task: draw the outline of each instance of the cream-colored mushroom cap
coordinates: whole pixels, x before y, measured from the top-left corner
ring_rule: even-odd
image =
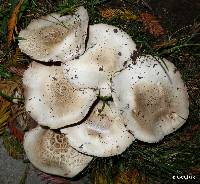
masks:
[[[116,27],[110,25],[102,24],[96,24],[89,26],[89,39],[87,44],[87,48],[84,54],[78,58],[74,59],[70,62],[65,63],[64,67],[64,71],[65,75],[70,81],[78,86],[84,87],[88,87],[101,89],[102,96],[110,95],[110,79],[115,72],[120,70],[128,65],[127,61],[129,61],[133,58],[136,53],[136,46],[134,42],[128,34]]]
[[[87,10],[83,7],[79,7],[73,16],[72,15],[62,16],[60,14],[54,13],[34,20],[30,23],[26,29],[20,31],[19,35],[22,39],[19,42],[19,48],[25,53],[34,59],[47,62],[50,61],[65,61],[70,60],[76,57],[81,54],[85,51],[85,41],[87,34],[88,22],[89,18],[88,17]]]
[[[82,154],[78,152],[70,146],[67,139],[65,135],[57,133],[49,129],[44,129],[39,126],[25,133],[24,142],[24,149],[28,158],[33,165],[37,168],[44,172],[65,177],[73,177],[83,170],[89,163],[93,158],[93,157]]]
[[[113,98],[116,105],[120,110],[123,117],[127,124],[127,128],[130,129],[136,138],[142,141],[149,142],[157,142],[162,139],[166,135],[172,133],[185,123],[189,113],[189,104],[187,91],[180,74],[172,63],[164,59],[162,60],[157,57],[149,56],[150,55],[137,58],[136,64],[124,70],[113,78]],[[160,64],[165,68],[166,72],[163,69]],[[165,65],[167,66],[168,70],[166,69]]]
[[[88,112],[91,106],[96,99],[96,92],[91,89],[82,89],[76,88],[72,85],[64,78],[63,74],[63,70],[61,66],[47,66],[40,64],[36,62],[32,62],[29,67],[25,72],[23,78],[23,82],[25,89],[25,103],[26,109],[35,120],[41,125],[47,126],[53,129],[61,128],[63,126],[75,123],[83,119]]]
[[[95,107],[90,115],[87,120],[83,123],[79,125],[67,128],[61,129],[61,132],[65,134],[68,139],[71,146],[77,150],[83,153],[90,155],[101,157],[106,157],[120,154],[133,142],[134,138],[127,130],[124,125],[123,120],[115,110],[114,104],[107,105],[106,104],[102,111],[103,103],[99,101],[99,104]]]

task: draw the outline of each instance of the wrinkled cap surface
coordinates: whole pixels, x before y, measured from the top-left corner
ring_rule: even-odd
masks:
[[[162,139],[166,135],[172,133],[185,123],[189,113],[189,104],[187,91],[180,74],[172,63],[164,59],[162,60],[156,57],[150,56],[142,56],[137,58],[135,64],[124,70],[113,78],[113,98],[116,105],[121,112],[121,114],[126,121],[128,129],[130,129],[136,138],[142,141],[149,142],[157,142]],[[160,64],[165,68],[166,72],[163,69]],[[166,68],[165,65],[167,66],[168,70]]]
[[[47,62],[50,61],[65,61],[70,60],[76,57],[81,54],[85,51],[85,41],[87,34],[88,23],[89,19],[88,17],[87,10],[83,7],[79,7],[77,11],[73,15],[61,16],[60,14],[54,13],[38,19],[33,20],[27,27],[27,28],[19,32],[19,37],[22,38],[19,42],[19,47],[21,51],[25,53],[34,59]]]
[[[65,177],[73,177],[83,170],[89,163],[92,159],[92,157],[82,154],[78,152],[70,146],[67,139],[65,135],[56,133],[49,129],[44,129],[38,126],[25,134],[24,141],[24,149],[28,158],[34,166],[44,172]]]
[[[76,88],[72,85],[64,78],[63,74],[63,70],[61,66],[47,66],[40,64],[36,62],[32,62],[29,67],[25,72],[23,78],[23,82],[25,89],[25,103],[26,109],[35,120],[41,125],[47,126],[53,129],[60,128],[67,125],[75,123],[83,119],[88,112],[91,106],[96,98],[96,92],[91,89],[82,89]]]
[[[116,110],[113,103],[106,105],[103,108],[103,103],[99,101],[99,104],[95,107],[90,115],[85,122],[79,125],[63,129],[60,131],[65,134],[68,139],[71,146],[77,150],[83,153],[90,155],[101,157],[106,157],[120,154],[133,142],[134,138],[127,130],[123,123],[123,119],[119,115]]]
[[[97,24],[89,26],[89,38],[86,49],[85,53],[78,58],[75,59],[70,62],[65,63],[64,68],[64,72],[66,77],[73,83],[78,86],[85,87],[98,88],[103,96],[110,95],[110,79],[114,73],[120,70],[128,65],[127,61],[131,61],[131,60],[136,54],[136,46],[134,42],[128,34],[116,27],[110,25],[102,24]]]

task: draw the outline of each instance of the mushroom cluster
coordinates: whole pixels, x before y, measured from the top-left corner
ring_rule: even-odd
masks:
[[[24,146],[27,156],[36,167],[45,172],[66,177],[73,177],[83,170],[94,157],[107,157],[121,154],[136,139],[150,143],[157,142],[180,127],[185,123],[189,113],[188,95],[180,74],[172,63],[166,60],[151,56],[138,56],[136,45],[128,34],[114,26],[103,24],[88,25],[89,20],[87,10],[82,6],[72,15],[62,16],[55,13],[32,21],[26,29],[22,30],[18,35],[24,39],[19,40],[19,48],[34,60],[24,74],[23,79],[26,100],[25,105],[32,118],[38,122],[38,126],[25,134]],[[61,61],[61,65],[51,64],[56,61]],[[52,63],[48,65],[43,62]],[[165,65],[161,65],[164,61]]]

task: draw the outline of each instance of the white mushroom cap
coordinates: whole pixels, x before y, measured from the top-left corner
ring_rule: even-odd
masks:
[[[136,64],[124,70],[118,75],[113,78],[113,98],[116,105],[120,110],[122,115],[127,122],[127,128],[131,130],[135,137],[140,140],[151,143],[152,142],[156,142],[162,139],[164,136],[173,132],[183,125],[185,123],[189,113],[189,104],[187,90],[181,78],[180,74],[177,70],[174,65],[165,59],[163,60],[169,70],[165,73],[159,62],[165,67],[161,59],[150,56],[142,56],[136,59]]]
[[[34,59],[47,62],[50,61],[57,61],[70,60],[76,57],[81,54],[85,51],[85,41],[87,34],[88,22],[89,18],[88,17],[87,10],[83,7],[79,7],[79,8],[72,17],[72,15],[62,16],[59,14],[54,13],[46,16],[39,19],[34,20],[29,24],[27,28],[19,32],[19,37],[24,38],[19,41],[19,48],[25,53]]]
[[[53,129],[60,128],[67,125],[75,123],[83,119],[88,112],[91,106],[96,99],[97,94],[94,90],[90,89],[80,89],[76,88],[72,85],[64,78],[63,74],[63,70],[61,66],[47,66],[34,62],[33,62],[25,72],[23,78],[23,82],[25,89],[26,109],[35,120],[41,125],[47,126]]]
[[[124,125],[123,120],[115,110],[114,104],[110,104],[110,106],[106,105],[101,113],[103,102],[100,102],[93,110],[91,114],[85,122],[77,126],[61,129],[61,132],[65,134],[68,139],[71,146],[77,150],[83,153],[90,155],[101,157],[106,157],[120,154],[133,142],[134,138],[127,130]]]
[[[136,52],[136,46],[134,42],[128,34],[116,27],[110,25],[102,24],[97,24],[89,26],[89,38],[86,50],[84,54],[77,59],[75,59],[70,62],[65,63],[64,68],[64,72],[66,77],[73,83],[78,86],[84,87],[88,87],[101,89],[101,93],[105,96],[108,95],[105,93],[110,93],[110,79],[115,72],[120,70],[127,66],[127,61],[131,60]]]
[[[70,146],[67,139],[65,135],[56,133],[49,129],[44,129],[38,126],[25,134],[24,141],[24,149],[28,158],[34,166],[44,172],[65,177],[73,177],[83,170],[89,163],[93,159],[91,156],[87,156],[78,152]]]

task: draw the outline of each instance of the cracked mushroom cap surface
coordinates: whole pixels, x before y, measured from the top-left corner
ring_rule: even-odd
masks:
[[[165,59],[162,60],[157,57],[148,55],[146,56],[137,57],[135,64],[124,70],[113,78],[113,92],[112,96],[116,105],[119,109],[126,122],[128,130],[131,130],[135,137],[140,140],[151,143],[156,142],[164,138],[164,136],[173,132],[184,124],[189,114],[189,102],[186,88],[179,72],[173,64]],[[166,69],[166,71],[162,68],[160,64]],[[167,66],[168,70],[166,68],[165,65]]]
[[[57,133],[49,129],[44,129],[39,126],[25,133],[24,142],[24,149],[28,158],[33,165],[40,170],[47,173],[61,176],[66,177],[73,177],[83,170],[89,163],[93,158],[93,157],[82,154],[78,152],[70,146],[67,139],[65,135]]]
[[[23,78],[23,82],[25,90],[25,103],[26,111],[28,111],[33,119],[37,121],[40,125],[47,126],[53,129],[57,129],[70,124],[76,123],[84,118],[88,112],[91,106],[96,99],[96,92],[91,89],[80,89],[76,88],[72,85],[64,78],[62,66],[47,66],[40,64],[36,62],[32,62],[29,67],[25,72]]]
[[[103,109],[103,102],[99,102],[99,104],[95,107],[90,115],[86,121],[79,125],[62,129],[61,128],[61,132],[65,134],[71,146],[80,152],[93,156],[104,157],[112,156],[120,154],[133,142],[134,138],[126,129],[122,119],[119,115],[115,110],[114,104],[105,105]]]
[[[110,79],[114,73],[120,70],[128,65],[127,60],[131,62],[131,58],[134,58],[137,53],[136,50],[136,46],[134,42],[128,34],[118,28],[114,26],[102,24],[89,25],[89,38],[86,50],[84,54],[79,57],[74,59],[71,61],[64,64],[64,72],[66,77],[73,83],[78,86],[96,88],[100,89],[102,96],[110,96]]]
[[[85,41],[87,34],[88,23],[89,19],[88,17],[87,10],[83,7],[79,7],[77,11],[73,15],[61,16],[60,14],[54,13],[34,20],[28,25],[26,29],[20,31],[19,37],[22,38],[19,42],[19,46],[20,50],[34,59],[46,62],[51,61],[65,61],[70,60],[76,57],[81,54],[85,51]]]

